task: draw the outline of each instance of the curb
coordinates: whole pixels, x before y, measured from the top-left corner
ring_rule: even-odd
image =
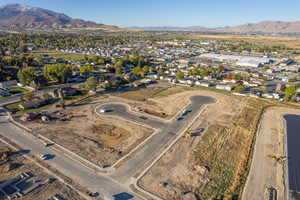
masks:
[[[163,156],[179,141],[187,130],[190,128],[201,115],[206,109],[208,105],[206,103],[200,111],[195,117],[190,124],[185,127],[181,132],[167,147],[163,152],[159,154],[157,158],[134,180],[134,186],[137,190],[146,194],[157,200],[164,200],[164,199],[146,190],[139,186],[138,182],[139,182],[141,178],[143,178],[158,161],[160,161]]]

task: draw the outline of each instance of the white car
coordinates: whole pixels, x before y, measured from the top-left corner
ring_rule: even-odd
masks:
[[[48,154],[44,154],[40,155],[40,157],[42,160],[46,160],[48,156],[46,155]]]
[[[49,160],[55,157],[55,155],[51,154],[41,154],[40,157],[42,160]]]
[[[104,113],[109,111],[108,110],[103,108],[101,110],[100,108],[100,113]]]

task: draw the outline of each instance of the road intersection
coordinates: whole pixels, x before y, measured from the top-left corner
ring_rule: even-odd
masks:
[[[119,199],[130,199],[134,200],[143,198],[131,192],[129,186],[131,183],[132,177],[146,166],[149,161],[157,157],[165,145],[176,138],[180,132],[181,132],[195,120],[202,109],[204,105],[213,103],[216,101],[210,97],[202,96],[194,96],[190,98],[191,102],[185,109],[187,109],[191,111],[180,120],[173,119],[167,122],[156,118],[146,117],[140,117],[143,115],[129,111],[128,106],[116,103],[112,103],[98,106],[96,110],[97,114],[104,115],[111,117],[119,117],[143,125],[151,127],[158,131],[142,145],[134,151],[130,153],[132,154],[122,163],[121,167],[115,169],[108,174],[100,173],[88,168],[80,163],[75,161],[64,154],[51,148],[45,147],[37,138],[30,134],[24,132],[8,121],[6,122],[4,116],[0,125],[0,135],[5,137],[14,142],[24,149],[30,150],[33,155],[38,156],[41,154],[52,154],[57,155],[52,160],[46,161],[47,163],[82,186],[93,192],[98,192],[103,197],[118,195]],[[111,110],[111,112],[103,113],[97,112],[104,108]]]

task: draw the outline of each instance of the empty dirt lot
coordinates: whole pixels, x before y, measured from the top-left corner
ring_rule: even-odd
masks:
[[[66,116],[69,120],[64,121],[56,120],[52,120],[48,122],[41,122],[41,120],[36,120],[32,122],[26,122],[25,125],[33,129],[35,134],[40,134],[77,153],[95,163],[104,166],[109,166],[126,154],[139,143],[151,135],[152,130],[125,121],[120,119],[99,116],[94,113],[94,107],[100,103],[98,100],[98,103],[87,103],[89,104],[71,107],[65,110],[60,111],[60,113],[52,113],[52,117],[60,114]],[[105,99],[103,102],[111,101],[109,99]]]
[[[25,172],[33,174],[33,178],[36,183],[47,183],[41,187],[18,199],[25,200],[30,200],[47,199],[52,196],[57,194],[66,199],[82,200],[85,199],[78,195],[79,194],[67,186],[57,180],[53,179],[53,182],[48,182],[49,178],[53,178],[46,173],[40,168],[33,163],[22,156],[22,152],[14,152],[4,144],[0,142],[0,175],[1,173],[0,179],[0,183],[10,179],[21,174]],[[35,182],[28,182],[27,185],[28,186]],[[7,160],[7,162],[3,161]]]
[[[215,198],[220,199],[228,199],[240,197],[242,187],[245,182],[249,165],[249,158],[257,124],[261,113],[265,104],[256,99],[239,97],[232,96],[205,90],[192,90],[190,91],[177,93],[169,96],[162,96],[150,99],[155,102],[168,113],[175,113],[187,103],[190,95],[207,95],[216,98],[218,102],[208,107],[201,115],[192,126],[191,130],[196,130],[203,127],[206,131],[198,136],[194,136],[180,139],[178,143],[142,178],[139,184],[145,189],[158,195],[166,199],[174,199],[178,200],[182,199],[182,192],[192,191],[205,199]]]
[[[189,103],[189,98],[180,99],[176,99],[176,101],[180,101],[178,103],[172,102],[172,95],[178,93],[186,91],[195,90],[195,88],[188,87],[176,86],[166,83],[159,83],[146,88],[142,88],[137,90],[119,93],[112,95],[115,97],[121,97],[122,101],[126,101],[126,103],[130,104],[133,110],[158,117],[162,118],[169,119],[175,115],[177,110],[175,109],[182,109],[185,105]]]

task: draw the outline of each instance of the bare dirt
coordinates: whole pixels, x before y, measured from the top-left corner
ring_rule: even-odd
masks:
[[[138,101],[145,101],[149,98],[154,96],[162,91],[166,90],[164,89],[166,88],[156,87],[145,87],[147,88],[142,88],[131,91],[123,92],[114,94],[114,96],[115,96],[131,100]]]
[[[10,149],[4,144],[0,142],[0,155],[4,152],[9,152],[8,162],[0,165],[0,171],[1,175],[0,178],[0,182],[8,180],[25,172],[30,172],[34,175],[33,179],[42,183],[46,183],[45,185],[22,197],[17,199],[26,200],[34,200],[47,199],[52,196],[57,194],[66,199],[82,200],[84,199],[78,193],[62,183],[58,180],[54,180],[54,182],[48,182],[49,178],[54,178],[43,171],[43,170],[33,163],[25,158],[20,153],[14,152]]]
[[[205,35],[201,34],[193,34],[189,36],[194,39],[213,39],[230,40],[234,40],[238,41],[243,40],[251,42],[258,42],[263,44],[272,46],[273,45],[285,45],[292,48],[300,48],[300,42],[299,38],[294,37],[280,36],[269,36],[257,35],[253,36],[249,35],[239,35],[223,34],[225,35],[219,34],[214,34],[208,35],[210,34]]]
[[[94,113],[94,106],[98,104],[86,104],[72,107],[62,111],[64,115],[66,115],[69,121],[52,120],[48,122],[41,122],[41,120],[37,120],[33,122],[26,122],[25,125],[34,130],[34,134],[41,134],[70,150],[97,164],[104,166],[109,166],[126,154],[138,144],[146,138],[150,136],[152,132],[152,130],[118,119],[106,117],[100,117]],[[105,102],[109,101],[107,98]]]
[[[264,199],[266,192],[266,187],[271,186],[277,190],[277,199],[286,199],[285,180],[284,170],[285,164],[281,164],[274,161],[270,159],[269,155],[281,156],[285,155],[284,145],[285,137],[284,123],[283,115],[288,114],[293,114],[300,115],[300,109],[293,109],[282,107],[273,107],[268,109],[267,109],[262,118],[261,122],[261,126],[259,130],[258,130],[254,153],[251,168],[244,191],[243,195],[243,199],[248,200],[257,200]]]
[[[248,164],[248,160],[255,131],[262,108],[256,99],[249,98],[235,97],[205,90],[194,90],[171,95],[167,97],[160,97],[152,99],[168,114],[172,115],[189,102],[189,97],[193,95],[205,95],[213,97],[217,99],[217,103],[208,106],[205,110],[192,126],[191,130],[196,130],[203,127],[206,131],[199,136],[194,136],[180,139],[177,144],[140,180],[140,185],[148,191],[152,192],[166,199],[174,199],[178,200],[183,199],[182,192],[192,191],[205,199],[213,198],[226,199],[230,199],[238,196],[241,190],[240,186],[244,183]],[[162,182],[169,182],[168,186],[162,186]]]

